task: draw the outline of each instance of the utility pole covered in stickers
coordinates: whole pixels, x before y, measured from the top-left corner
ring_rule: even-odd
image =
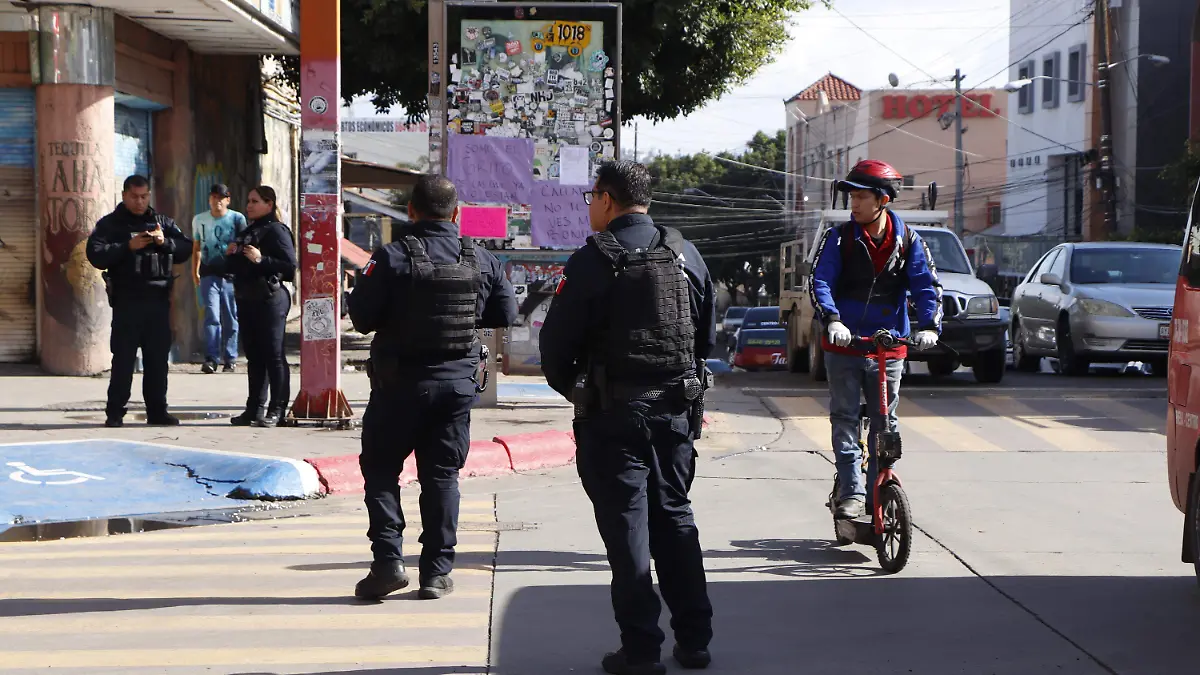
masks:
[[[349,425],[352,413],[340,385],[341,364],[340,343],[340,239],[340,0],[307,0],[300,5],[302,133],[301,140],[301,214],[298,246],[299,264],[297,284],[300,289],[302,330],[300,391],[293,405],[291,423],[336,421],[342,428]]]

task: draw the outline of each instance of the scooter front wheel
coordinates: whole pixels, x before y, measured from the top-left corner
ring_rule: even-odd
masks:
[[[879,489],[884,523],[883,533],[879,535],[876,546],[879,564],[887,573],[898,573],[906,566],[910,556],[913,533],[912,512],[907,496],[899,484],[890,483]]]

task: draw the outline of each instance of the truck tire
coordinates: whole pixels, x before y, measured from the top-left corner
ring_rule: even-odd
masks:
[[[960,364],[951,357],[936,357],[931,359],[926,363],[931,376],[937,378],[950,376],[957,370]]]
[[[1003,348],[982,353],[977,355],[972,368],[976,382],[983,384],[996,384],[1002,382],[1006,369],[1006,352]]]
[[[827,375],[824,357],[824,353],[821,347],[821,330],[819,324],[814,323],[811,330],[810,341],[810,345],[808,351],[809,373],[813,380],[817,382],[823,382],[827,381]]]
[[[794,325],[795,323],[796,312],[794,310],[789,317],[788,322],[787,336],[789,348],[788,359],[788,370],[793,373],[805,373],[810,370],[809,353],[811,346],[807,347],[791,346],[794,339],[798,345],[798,327]]]

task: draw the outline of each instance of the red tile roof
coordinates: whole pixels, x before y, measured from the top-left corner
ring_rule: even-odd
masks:
[[[862,90],[836,75],[830,73],[793,97],[788,101],[801,100],[819,100],[819,91],[824,90],[831,101],[857,101],[861,99]]]

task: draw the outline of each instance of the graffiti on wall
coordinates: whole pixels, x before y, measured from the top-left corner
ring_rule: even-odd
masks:
[[[103,144],[86,140],[64,140],[43,142],[41,167],[43,239],[43,286],[46,312],[61,325],[71,330],[77,340],[86,339],[90,332],[101,328],[107,317],[102,300],[103,287],[100,272],[87,263],[85,254],[87,238],[98,219],[107,212],[111,199],[111,177],[105,169],[113,164]]]

